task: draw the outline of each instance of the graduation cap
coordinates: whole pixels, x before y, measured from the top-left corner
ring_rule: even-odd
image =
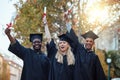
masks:
[[[59,35],[58,37],[60,41],[68,41],[66,42],[70,43],[73,41],[65,34],[61,34],[63,35]]]
[[[42,33],[40,34],[30,34],[30,42],[32,42],[35,38],[36,40],[36,38],[41,40],[42,42],[42,38],[43,34]]]
[[[81,35],[82,37],[86,39],[87,38],[92,38],[94,40],[98,38],[98,37],[93,31],[89,31],[86,33]]]

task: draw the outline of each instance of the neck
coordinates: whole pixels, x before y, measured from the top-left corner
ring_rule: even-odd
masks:
[[[66,55],[66,51],[60,53],[63,55]]]
[[[41,52],[41,50],[35,50],[35,52]]]
[[[62,53],[62,55],[66,55],[66,53]]]
[[[86,49],[88,53],[89,52],[93,50],[92,49]]]
[[[84,44],[84,48],[88,51],[92,51],[92,47],[91,49],[87,49]]]

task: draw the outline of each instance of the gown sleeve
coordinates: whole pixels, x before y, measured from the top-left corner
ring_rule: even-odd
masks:
[[[68,30],[66,34],[72,41],[72,43],[70,43],[71,47],[72,47],[73,51],[75,51],[79,49],[80,50],[84,50],[84,48],[83,44],[80,43],[76,34],[72,28],[69,33]]]
[[[53,38],[49,44],[48,42],[46,46],[47,48],[47,54],[49,55],[47,55],[50,60],[50,65],[49,78],[48,80],[55,80],[55,78],[54,74],[55,76],[54,71],[54,60],[56,52],[57,52],[56,45],[54,42]]]
[[[47,51],[48,55],[47,55],[50,60],[54,58],[57,51],[56,44],[55,45],[53,38],[50,43],[47,43],[46,48],[47,46]]]
[[[29,53],[28,52],[27,48],[23,47],[16,39],[16,43],[13,44],[9,46],[8,50],[23,60],[24,60],[25,55],[28,55],[25,53]]]
[[[74,50],[79,47],[79,49],[83,49],[83,44],[80,43],[76,34],[72,28],[71,24],[68,22],[67,24],[66,22],[66,27],[67,31],[66,34],[72,41],[72,43],[70,43],[71,46]]]
[[[105,76],[104,72],[99,59],[97,55],[95,59],[95,63],[96,75],[96,80],[107,80]]]
[[[45,55],[45,57],[43,56],[44,57],[42,61],[43,63],[42,62],[43,71],[45,74],[44,75],[46,76],[43,76],[47,79],[44,80],[48,80],[49,76],[50,66],[50,62],[48,58],[47,59]]]

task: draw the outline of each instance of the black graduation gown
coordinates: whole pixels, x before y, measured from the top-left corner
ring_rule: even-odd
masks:
[[[69,38],[72,39],[73,43],[71,43],[73,50],[75,54],[75,62],[76,60],[75,64],[74,75],[75,80],[106,80],[106,78],[102,67],[98,57],[93,51],[90,51],[88,52],[81,43],[80,44],[76,35],[72,29],[71,29],[70,33],[68,32],[66,33]]]
[[[48,80],[49,70],[50,63],[49,60],[46,55],[45,55],[41,52],[38,53],[40,54],[37,53],[33,50],[29,48],[26,48],[21,45],[20,45],[18,41],[17,40],[15,44],[9,46],[9,51],[10,51],[23,60],[24,63],[21,77],[21,80]]]
[[[53,40],[49,43],[51,44],[47,44],[47,48],[48,56],[49,57],[51,61],[51,65],[49,77],[49,80],[73,80],[73,74],[74,66],[72,65],[67,65],[67,61],[66,56],[63,56],[63,64],[56,61],[58,60],[55,58],[55,56],[57,52],[57,51],[54,41]]]

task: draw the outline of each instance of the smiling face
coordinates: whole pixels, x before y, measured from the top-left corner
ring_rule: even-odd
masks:
[[[91,50],[93,45],[94,45],[94,40],[91,38],[86,38],[85,41],[85,47],[87,50]]]
[[[58,45],[61,52],[64,53],[68,50],[69,46],[69,43],[66,41],[59,41]]]
[[[41,44],[42,44],[40,39],[36,38],[37,39],[34,39],[32,43],[33,45],[34,50],[39,51],[41,50]]]

